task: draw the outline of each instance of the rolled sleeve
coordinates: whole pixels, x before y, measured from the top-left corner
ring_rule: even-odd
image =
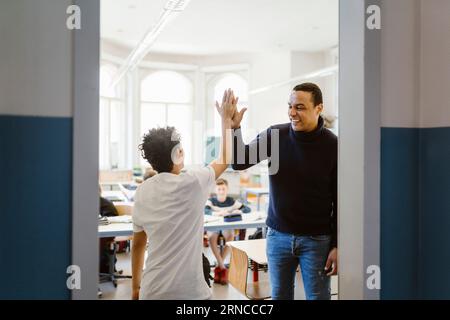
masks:
[[[144,231],[144,228],[141,226],[140,226],[133,222],[133,232],[138,233]]]

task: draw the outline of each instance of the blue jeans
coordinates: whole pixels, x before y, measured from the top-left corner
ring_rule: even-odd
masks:
[[[272,299],[277,300],[293,300],[296,270],[298,265],[300,265],[306,298],[308,300],[328,300],[331,298],[330,289],[330,277],[325,274],[324,269],[330,248],[331,236],[327,235],[311,236],[297,236],[290,234],[280,232],[268,227],[267,238],[267,247],[268,267],[270,280],[272,291]]]

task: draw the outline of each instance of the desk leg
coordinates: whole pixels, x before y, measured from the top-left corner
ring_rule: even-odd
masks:
[[[253,267],[253,282],[258,282],[259,280],[258,268],[258,264],[254,261],[252,261]]]

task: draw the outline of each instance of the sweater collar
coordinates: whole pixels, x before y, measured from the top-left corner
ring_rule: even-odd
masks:
[[[318,125],[315,130],[311,131],[312,132],[297,131],[293,130],[291,125],[289,126],[291,135],[298,139],[302,141],[311,141],[315,140],[318,136],[320,136],[323,130],[324,126],[324,122],[323,118],[319,115],[318,124]]]

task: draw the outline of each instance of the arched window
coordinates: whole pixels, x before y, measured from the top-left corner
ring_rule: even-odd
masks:
[[[235,96],[239,97],[238,108],[239,109],[243,106],[248,106],[248,83],[244,78],[239,75],[231,73],[227,73],[220,78],[216,83],[214,87],[214,102],[218,100],[219,104],[222,99],[224,91],[230,88],[234,91]],[[214,132],[215,136],[221,136],[221,122],[220,115],[216,112],[214,112]],[[240,125],[244,128],[247,126],[247,114]]]
[[[192,117],[193,89],[191,81],[181,74],[171,71],[157,71],[145,77],[141,83],[141,92],[140,131],[141,137],[149,130],[156,127],[173,126],[177,129],[181,136],[182,145],[185,151],[185,164],[192,164]],[[142,158],[141,162],[144,166],[148,165]]]
[[[114,76],[117,71],[116,67],[108,64],[100,66],[100,109],[99,143],[100,147],[99,154],[99,163],[100,169],[108,169],[125,168],[126,155],[125,136],[125,107],[117,86],[112,88],[111,83]]]

